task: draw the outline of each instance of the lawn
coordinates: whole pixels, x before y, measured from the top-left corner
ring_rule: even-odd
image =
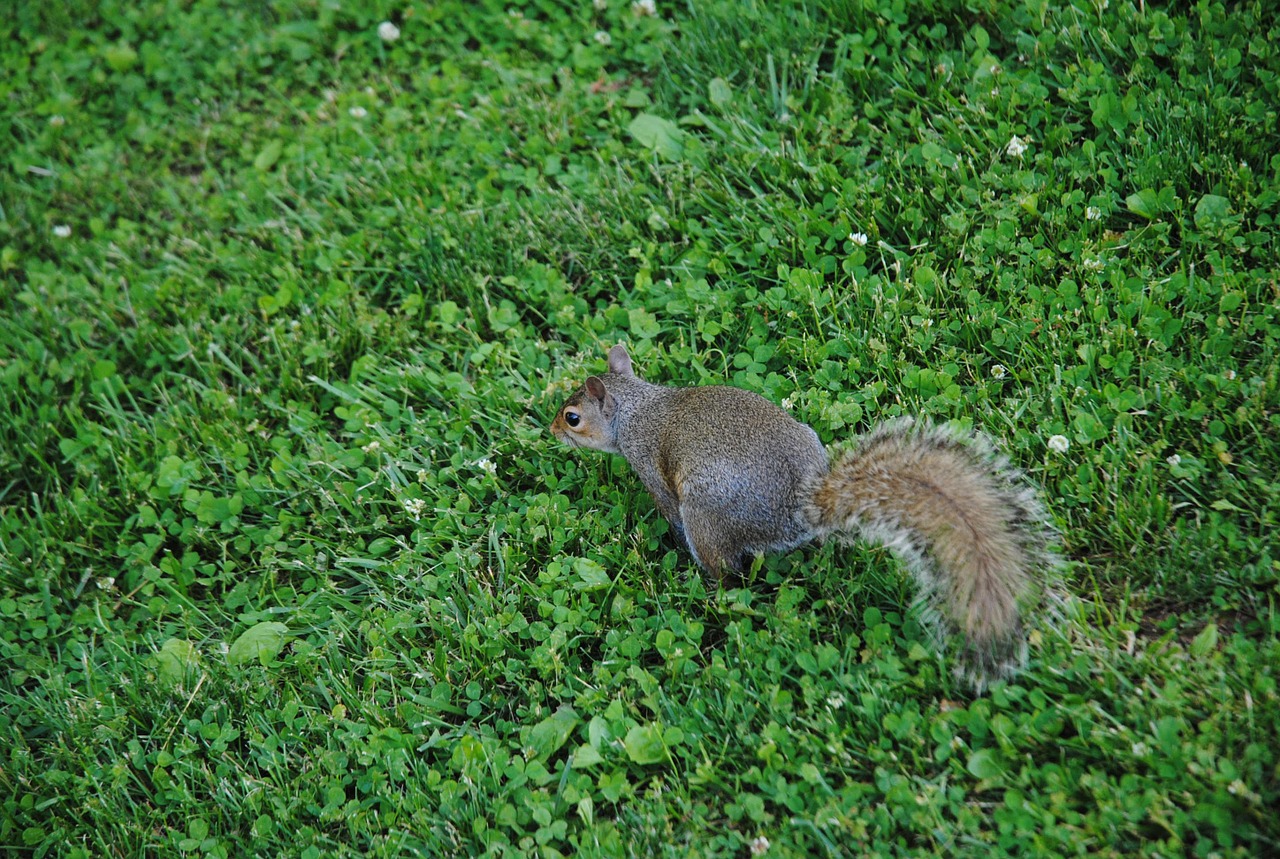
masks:
[[[1280,23],[1268,2],[1170,4],[1114,0],[828,0],[276,2],[21,0],[0,24],[0,853],[53,857],[212,856],[1148,856],[1249,857],[1280,854],[1280,551]],[[913,414],[988,434],[1043,492],[1063,558],[1035,624],[1026,672],[977,695],[956,680],[911,608],[912,590],[896,560],[877,547],[827,545],[767,559],[747,580],[706,584],[622,459],[561,447],[546,430],[558,406],[619,341],[654,382],[740,385],[782,404],[836,447],[883,420]]]

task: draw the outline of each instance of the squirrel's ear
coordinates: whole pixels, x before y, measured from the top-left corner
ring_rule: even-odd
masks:
[[[618,344],[612,347],[608,355],[609,372],[619,375],[626,376],[632,376],[633,372],[631,360],[624,345]]]
[[[585,390],[588,396],[600,406],[604,406],[609,395],[602,380],[598,376],[587,377],[585,384]]]
[[[598,377],[593,376],[588,378],[585,383],[585,390],[588,397],[595,402],[601,414],[607,417],[611,417],[617,405],[616,399],[608,391],[603,381]]]

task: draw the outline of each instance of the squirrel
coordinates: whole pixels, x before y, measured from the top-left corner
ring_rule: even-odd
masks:
[[[887,547],[898,556],[915,579],[921,616],[941,644],[954,635],[961,644],[956,674],[980,692],[993,680],[1010,676],[1025,664],[1027,646],[1023,614],[1044,585],[1044,572],[1054,564],[1046,512],[1020,474],[981,435],[964,436],[942,427],[903,418],[876,426],[831,460],[814,430],[756,393],[728,386],[669,387],[645,382],[635,374],[628,351],[619,343],[608,352],[608,374],[590,377],[559,409],[550,428],[553,436],[572,447],[622,454],[699,565],[722,581],[725,573],[745,573],[758,553],[789,551],[811,541],[831,538],[864,539]]]

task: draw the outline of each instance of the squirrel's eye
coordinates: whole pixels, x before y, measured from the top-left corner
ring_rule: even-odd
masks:
[[[572,428],[576,428],[581,422],[581,417],[577,412],[571,411],[564,411],[564,420],[567,425]]]

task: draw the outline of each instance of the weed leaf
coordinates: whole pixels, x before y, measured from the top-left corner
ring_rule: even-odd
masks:
[[[622,743],[629,759],[638,764],[646,765],[666,762],[669,758],[669,752],[664,743],[660,727],[654,724],[632,726]]]
[[[683,141],[686,134],[674,122],[650,113],[640,113],[632,120],[628,127],[629,133],[644,147],[653,150],[660,158],[670,161],[679,160],[683,154]]]
[[[199,663],[199,653],[193,644],[186,639],[171,638],[165,642],[155,656],[157,678],[166,685],[178,685]]]
[[[256,624],[241,634],[228,650],[228,662],[233,665],[243,665],[255,660],[266,666],[283,648],[289,629],[284,623],[263,621]]]
[[[573,731],[581,722],[581,718],[571,706],[563,705],[551,715],[530,728],[527,745],[537,759],[546,760],[563,746]]]

